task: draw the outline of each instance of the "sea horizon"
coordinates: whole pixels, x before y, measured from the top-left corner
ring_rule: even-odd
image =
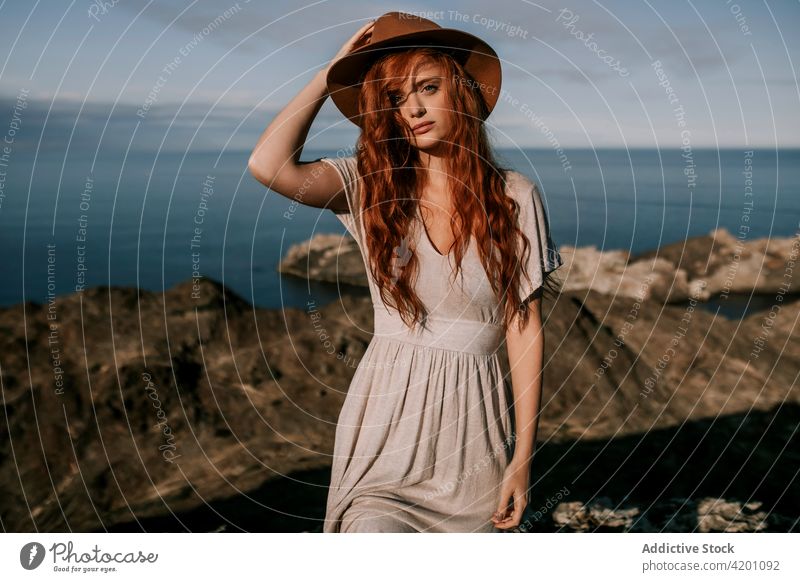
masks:
[[[259,308],[303,307],[311,295],[324,304],[341,293],[337,286],[277,274],[277,265],[290,246],[322,233],[346,233],[331,211],[298,205],[260,185],[246,169],[250,150],[166,152],[120,152],[111,147],[95,156],[89,152],[40,152],[34,169],[32,159],[17,157],[10,168],[0,212],[0,240],[9,257],[6,284],[0,290],[0,307],[27,301],[44,302],[52,290],[58,297],[82,287],[131,286],[158,292],[198,275],[220,281]],[[500,163],[524,173],[540,186],[555,244],[606,250],[625,250],[635,255],[724,227],[735,235],[747,213],[747,239],[796,235],[800,207],[800,148],[661,148],[494,148]],[[304,161],[355,151],[345,146],[336,150],[306,148],[301,156]],[[750,179],[753,196],[745,197],[746,179]],[[48,256],[55,256],[48,280]]]

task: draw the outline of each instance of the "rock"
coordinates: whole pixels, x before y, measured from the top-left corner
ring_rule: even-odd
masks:
[[[547,532],[635,532],[639,533],[710,532],[728,533],[735,532],[784,531],[786,518],[760,510],[760,502],[745,503],[717,498],[702,498],[696,501],[688,498],[668,498],[650,505],[640,507],[629,502],[617,504],[607,497],[599,497],[588,503],[573,501],[558,504],[551,513],[550,520],[542,520],[534,526],[531,520],[524,521],[513,533],[525,533],[530,531]]]
[[[565,264],[556,271],[557,276],[563,281],[563,290],[568,291],[578,291],[591,290],[605,294],[659,301],[675,301],[684,299],[690,294],[689,283],[684,272],[676,270],[673,264],[661,258],[631,262],[628,253],[623,251],[600,251],[594,246],[577,248],[568,246],[564,246],[559,250]]]
[[[700,500],[697,506],[699,532],[754,532],[766,529],[766,521],[769,515],[764,511],[758,511],[763,503],[757,501],[743,504],[739,502],[730,502],[723,499],[705,498]]]
[[[53,308],[56,320],[48,320],[48,306],[27,303],[0,310],[4,413],[0,438],[0,515],[7,531],[86,531],[193,509],[214,500],[236,496],[298,470],[328,468],[336,420],[353,371],[369,340],[356,326],[368,327],[372,305],[347,298],[319,309],[317,322],[300,309],[256,310],[230,290],[213,281],[201,280],[197,289],[189,281],[161,294],[129,288],[96,288],[56,299]],[[327,354],[319,340],[318,329],[336,330],[335,353]],[[55,386],[54,355],[62,371],[63,390]],[[349,354],[349,363],[338,354]]]
[[[312,239],[296,245],[292,245],[278,267],[279,272],[313,280],[363,286],[367,286],[366,273],[360,249],[352,237],[332,234],[316,234]]]
[[[562,281],[564,291],[576,292],[590,290],[605,294],[662,302],[679,303],[690,299],[704,301],[716,295],[732,293],[757,293],[774,295],[785,285],[784,293],[793,296],[800,293],[800,277],[792,277],[792,264],[800,255],[800,237],[742,240],[737,239],[724,229],[717,229],[707,236],[695,237],[634,256],[619,250],[600,251],[594,246],[576,248],[564,245],[559,250],[565,264],[556,271],[556,278]],[[314,280],[348,283],[367,287],[366,273],[357,244],[350,236],[317,235],[310,241],[291,247],[280,268],[284,272]]]
[[[681,242],[666,245],[655,251],[649,251],[632,258],[634,262],[653,259],[657,256],[670,262],[677,271],[683,271],[690,285],[701,291],[695,298],[703,300],[718,294],[741,293],[776,294],[782,286],[788,284],[783,292],[794,295],[800,292],[800,278],[792,275],[792,265],[800,256],[800,236],[751,239],[735,237],[724,228],[713,230],[708,236],[693,237]],[[670,300],[681,300],[678,295]]]
[[[6,531],[179,531],[183,530],[316,531],[323,516],[335,425],[349,382],[370,338],[372,307],[369,297],[345,297],[312,311],[255,309],[223,285],[203,279],[196,288],[190,280],[161,294],[129,288],[105,287],[58,298],[51,307],[30,302],[0,310],[1,380],[5,411],[0,431],[0,517]],[[763,522],[769,531],[795,527],[800,513],[800,436],[795,428],[800,424],[798,302],[784,304],[775,316],[758,314],[733,322],[690,306],[678,307],[590,291],[562,293],[542,306],[547,330],[542,407],[532,477],[531,510],[541,514],[529,528],[633,530],[649,527],[678,531],[752,529]]]
[[[634,518],[640,513],[638,508],[619,509],[610,507],[610,500],[602,499],[587,505],[577,502],[560,503],[553,513],[553,521],[557,526],[575,531],[585,531],[598,529],[626,531],[631,528]]]

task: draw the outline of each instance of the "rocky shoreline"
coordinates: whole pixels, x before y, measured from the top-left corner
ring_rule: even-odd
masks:
[[[558,248],[565,264],[558,270],[560,274],[569,272],[563,283],[563,290],[573,292],[591,290],[611,295],[674,303],[680,303],[689,300],[706,301],[713,297],[732,294],[775,295],[781,288],[787,297],[800,298],[800,277],[792,275],[792,264],[800,258],[800,238],[780,237],[740,240],[724,229],[716,229],[706,236],[695,237],[654,250],[634,255],[625,251],[600,251],[595,246],[577,247],[565,245]],[[360,251],[355,241],[348,235],[319,234],[309,240],[291,247],[279,266],[279,272],[313,280],[367,287],[366,273]]]
[[[124,287],[97,287],[44,305],[28,302],[0,310],[3,347],[0,374],[4,410],[0,481],[0,514],[5,531],[320,531],[336,420],[350,380],[370,340],[372,310],[369,298],[344,295],[332,303],[302,309],[259,310],[219,283],[202,279],[197,293],[191,280],[160,294]],[[637,257],[562,247],[564,291],[543,305],[547,328],[545,386],[530,504],[524,531],[797,531],[800,512],[798,425],[800,420],[798,316],[798,278],[785,278],[797,258],[798,238],[738,242],[723,230]],[[349,239],[327,234],[288,252],[281,271],[325,281],[366,284],[358,248]],[[774,295],[776,308],[733,321],[696,309],[697,302],[717,294],[755,292]]]

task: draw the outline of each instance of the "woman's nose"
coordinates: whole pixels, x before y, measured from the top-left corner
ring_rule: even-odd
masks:
[[[413,117],[419,116],[425,113],[425,109],[418,97],[414,96],[409,98],[408,106],[410,115]]]

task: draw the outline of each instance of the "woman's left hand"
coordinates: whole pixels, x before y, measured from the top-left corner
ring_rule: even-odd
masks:
[[[530,464],[526,462],[520,462],[512,459],[505,471],[501,487],[500,501],[497,510],[491,518],[497,529],[509,529],[519,526],[527,502],[530,474]],[[509,506],[513,499],[513,508]]]

